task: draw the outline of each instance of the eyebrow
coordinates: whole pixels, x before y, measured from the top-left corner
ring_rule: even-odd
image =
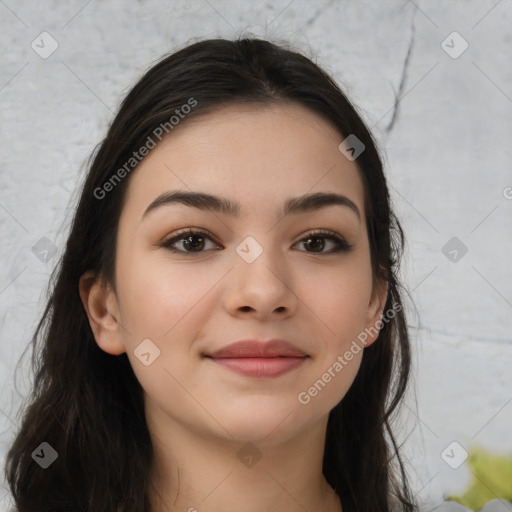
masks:
[[[165,205],[176,204],[181,204],[207,211],[213,211],[227,215],[232,217],[239,218],[241,210],[240,204],[226,198],[201,192],[175,191],[170,191],[164,193],[159,196],[148,206],[143,215],[142,220],[146,217],[148,213],[156,209]],[[285,216],[293,214],[305,213],[318,210],[330,206],[338,205],[347,207],[355,213],[360,221],[361,217],[360,211],[354,202],[347,197],[342,195],[333,193],[317,192],[286,200],[283,210]]]

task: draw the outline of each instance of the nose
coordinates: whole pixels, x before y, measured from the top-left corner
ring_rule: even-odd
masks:
[[[236,256],[234,269],[229,273],[229,284],[224,299],[224,308],[233,316],[243,318],[250,316],[255,319],[264,320],[287,318],[295,314],[297,308],[298,300],[294,287],[292,269],[286,265],[285,259],[266,247],[254,261]]]

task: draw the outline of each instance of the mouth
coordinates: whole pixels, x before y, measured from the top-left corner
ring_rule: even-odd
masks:
[[[245,376],[258,378],[277,377],[285,374],[303,365],[310,356],[288,341],[275,339],[264,343],[257,340],[248,340],[236,342],[205,356],[216,364],[226,369]]]
[[[303,364],[309,356],[293,357],[251,358],[209,358],[215,363],[233,372],[247,376],[259,378],[272,377],[277,377],[286,373],[290,372]]]

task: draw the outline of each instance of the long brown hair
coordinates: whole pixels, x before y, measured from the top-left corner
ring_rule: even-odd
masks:
[[[22,411],[21,427],[7,455],[5,470],[17,512],[81,511],[88,512],[149,512],[147,475],[152,459],[152,447],[144,413],[142,389],[125,354],[113,356],[97,347],[78,290],[79,278],[89,269],[102,276],[115,288],[115,258],[118,223],[130,177],[126,164],[164,122],[171,133],[170,118],[193,98],[195,103],[180,123],[232,103],[270,104],[291,100],[312,110],[334,125],[342,137],[354,134],[366,147],[356,161],[364,183],[367,226],[374,277],[388,281],[387,311],[393,308],[397,314],[381,326],[377,341],[365,349],[359,371],[345,398],[330,411],[323,463],[324,476],[340,497],[345,512],[383,512],[416,510],[390,423],[407,388],[411,362],[409,338],[397,272],[404,241],[402,230],[390,207],[389,194],[375,140],[337,83],[312,61],[287,46],[253,38],[232,40],[214,39],[197,42],[161,59],[143,75],[125,98],[106,135],[90,157],[88,170],[63,254],[52,275],[49,287],[49,300],[33,336],[32,366],[35,377],[32,392]],[[45,441],[59,456],[47,470],[38,465],[31,454]],[[123,165],[126,172],[106,191],[104,186]]]

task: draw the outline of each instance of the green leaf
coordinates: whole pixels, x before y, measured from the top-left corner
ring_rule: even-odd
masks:
[[[451,496],[447,498],[456,501],[474,510],[479,510],[489,501],[496,498],[508,500],[512,503],[512,457],[500,455],[491,455],[484,450],[478,448],[474,448],[470,451],[467,462],[473,473],[473,480],[469,487],[462,496]]]

